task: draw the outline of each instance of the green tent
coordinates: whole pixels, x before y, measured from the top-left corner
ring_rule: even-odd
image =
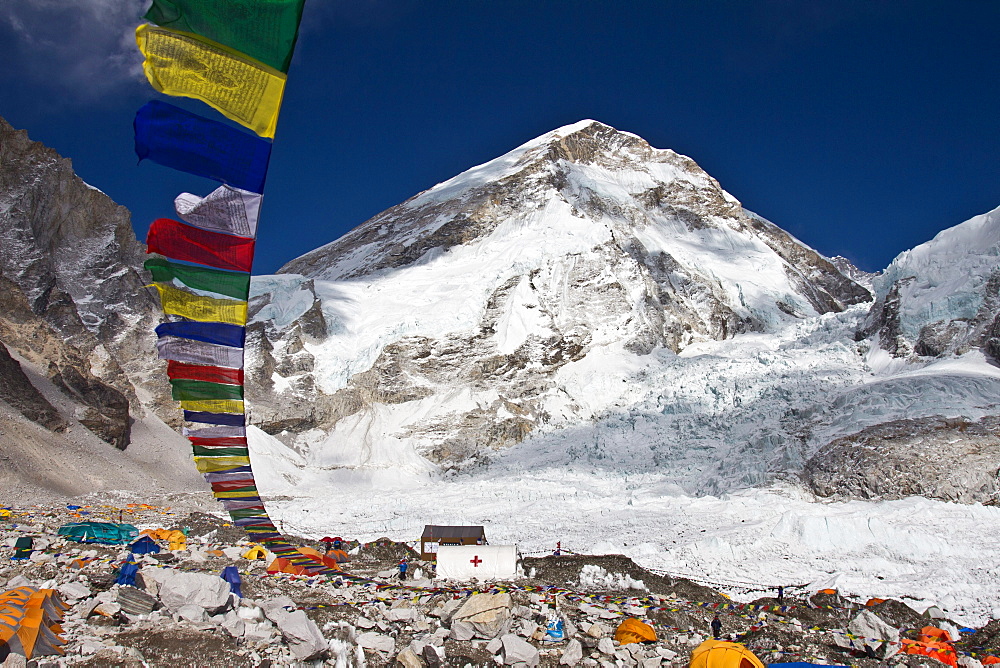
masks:
[[[139,534],[138,529],[130,524],[118,524],[88,521],[65,524],[60,527],[57,533],[77,542],[86,543],[121,544],[127,543],[135,539]]]

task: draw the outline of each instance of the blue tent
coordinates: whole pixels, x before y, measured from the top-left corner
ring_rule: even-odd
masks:
[[[147,534],[131,545],[130,550],[133,554],[152,554],[159,553],[161,549]]]
[[[806,662],[790,662],[786,663],[773,663],[767,664],[769,668],[815,668],[819,666],[823,666],[823,668],[850,668],[847,666],[843,666],[820,664],[814,664]]]
[[[116,581],[117,584],[124,585],[135,586],[135,581],[138,570],[138,565],[132,560],[130,554],[130,559],[124,563],[119,571]]]
[[[241,587],[242,581],[237,568],[234,566],[228,566],[223,569],[220,577],[230,584],[231,592],[242,598]]]

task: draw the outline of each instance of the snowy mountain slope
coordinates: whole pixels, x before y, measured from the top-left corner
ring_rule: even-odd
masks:
[[[511,471],[574,466],[602,471],[656,472],[687,491],[703,493],[765,483],[777,476],[796,476],[815,451],[832,441],[888,421],[937,417],[977,419],[996,413],[1000,382],[978,350],[968,349],[957,364],[892,364],[877,345],[854,339],[868,317],[870,293],[844,274],[870,280],[839,259],[838,266],[743,207],[692,161],[591,120],[560,128],[393,207],[338,240],[287,264],[277,276],[254,278],[252,313],[261,338],[255,353],[256,383],[265,390],[253,405],[253,421],[303,458],[303,486],[349,471],[395,484],[449,470]]]

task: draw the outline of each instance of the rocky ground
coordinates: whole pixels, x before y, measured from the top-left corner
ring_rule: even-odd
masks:
[[[55,589],[70,606],[63,619],[64,657],[34,657],[29,666],[169,666],[230,667],[299,666],[463,666],[687,666],[692,650],[709,636],[712,616],[719,614],[723,636],[743,642],[766,663],[792,661],[893,668],[945,665],[923,656],[895,655],[901,638],[914,638],[921,627],[931,623],[963,638],[956,644],[962,668],[981,668],[983,654],[1000,653],[1000,620],[973,633],[929,612],[921,614],[899,601],[890,600],[870,606],[835,595],[786,592],[784,599],[762,598],[747,604],[735,603],[719,590],[691,581],[645,571],[623,555],[554,555],[522,558],[523,576],[507,582],[458,582],[433,580],[433,565],[420,561],[410,546],[385,539],[349,546],[352,559],[338,579],[266,574],[265,562],[240,558],[249,545],[242,531],[211,514],[182,506],[94,504],[72,509],[62,505],[12,507],[13,514],[0,522],[0,590],[28,584]],[[87,519],[115,521],[120,519],[141,528],[187,528],[188,549],[140,557],[136,588],[115,585],[116,574],[129,552],[124,547],[71,543],[55,533],[63,523]],[[639,618],[656,630],[656,642],[621,645],[612,638],[618,625],[627,617]],[[241,571],[243,598],[232,596],[218,573],[233,564]],[[29,561],[10,561],[16,538],[32,535],[36,548]],[[413,579],[400,583],[394,567],[402,557],[411,560]],[[547,641],[546,629],[561,620],[565,638]],[[11,654],[1,666],[24,666],[23,657]],[[304,538],[300,543],[322,547]]]

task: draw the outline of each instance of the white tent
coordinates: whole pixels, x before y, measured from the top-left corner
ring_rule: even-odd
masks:
[[[472,578],[485,579],[508,579],[516,576],[517,550],[515,545],[467,545],[465,546],[439,546],[437,554],[437,578],[468,580]]]

